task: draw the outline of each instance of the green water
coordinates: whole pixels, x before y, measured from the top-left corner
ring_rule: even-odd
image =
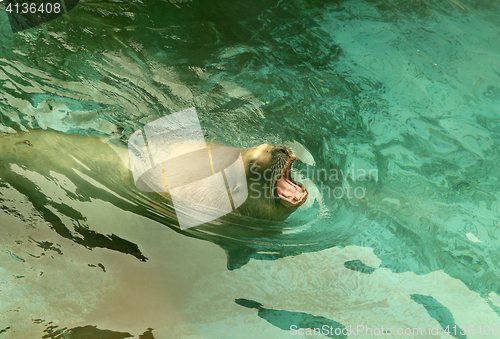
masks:
[[[398,337],[434,337],[427,330],[438,326],[440,338],[446,326],[472,326],[474,331],[455,338],[495,337],[477,329],[500,324],[499,188],[500,84],[500,7],[496,1],[270,1],[204,1],[84,1],[66,15],[43,26],[13,34],[0,4],[0,132],[12,133],[33,129],[54,130],[70,134],[109,135],[118,146],[136,129],[163,116],[193,106],[197,110],[206,139],[241,147],[294,140],[307,147],[316,163],[309,173],[340,171],[376,170],[377,176],[331,181],[309,175],[310,193],[325,187],[362,187],[363,199],[312,194],[307,205],[281,225],[260,225],[247,232],[248,221],[235,222],[233,234],[225,239],[215,226],[182,234],[173,231],[169,220],[148,211],[148,201],[105,181],[105,186],[129,202],[97,191],[73,172],[4,162],[0,178],[0,310],[0,338],[81,337],[94,326],[110,338],[122,338],[119,333],[166,338],[293,338],[290,326],[308,327],[369,325],[373,327],[422,328],[425,334]],[[231,252],[237,265],[229,271],[225,251]],[[304,173],[308,165],[296,162],[296,168]],[[365,333],[348,337],[378,337]],[[265,230],[279,226],[283,232]]]

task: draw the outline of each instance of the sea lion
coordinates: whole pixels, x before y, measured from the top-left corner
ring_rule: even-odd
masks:
[[[304,185],[293,180],[291,176],[291,169],[294,162],[297,158],[290,147],[283,145],[276,146],[266,143],[261,145],[241,150],[247,175],[247,181],[249,189],[249,196],[245,203],[236,210],[241,214],[275,221],[280,221],[284,220],[307,200],[308,193]]]
[[[130,168],[129,151],[124,147],[116,146],[106,142],[106,138],[101,138],[94,136],[70,135],[53,131],[33,130],[28,133],[22,132],[6,135],[0,135],[0,155],[4,166],[18,165],[45,175],[60,173],[68,177],[77,175],[95,180],[111,191],[118,192],[122,195],[120,186],[126,186],[128,196],[133,195],[137,189],[134,185]],[[245,169],[248,191],[248,198],[232,213],[259,219],[278,221],[284,220],[307,200],[308,193],[305,187],[291,178],[291,169],[296,157],[291,149],[284,145],[277,145],[263,144],[258,146],[240,150]],[[162,192],[161,195],[168,200],[170,196],[169,192]],[[195,191],[194,194],[203,194],[203,191]],[[146,194],[153,195],[158,193],[152,192]]]

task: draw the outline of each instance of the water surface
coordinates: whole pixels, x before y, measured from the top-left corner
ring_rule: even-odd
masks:
[[[252,222],[238,221],[229,240],[213,230],[178,233],[166,211],[146,198],[116,184],[112,176],[95,183],[84,171],[98,165],[84,150],[46,149],[50,155],[71,165],[67,169],[21,156],[0,165],[0,291],[0,338],[46,338],[94,336],[160,338],[289,338],[291,325],[387,328],[422,329],[427,337],[445,337],[443,327],[472,326],[473,332],[453,334],[458,338],[493,337],[477,329],[500,324],[498,155],[500,130],[499,4],[491,1],[252,1],[236,3],[218,0],[208,1],[83,1],[68,14],[45,25],[13,34],[4,11],[0,12],[0,131],[10,134],[36,129],[88,136],[110,136],[109,143],[120,146],[133,131],[158,118],[189,107],[196,107],[206,139],[239,147],[294,141],[307,147],[315,161],[313,168],[297,162],[310,188],[321,191],[282,225],[257,224],[255,233],[244,228]],[[362,187],[363,198],[329,195],[327,188]],[[356,174],[339,181],[310,175],[321,170]],[[376,170],[377,176],[356,176],[362,170]],[[228,250],[238,264],[228,271]],[[376,337],[363,332],[348,337]],[[413,332],[406,337],[423,337]]]

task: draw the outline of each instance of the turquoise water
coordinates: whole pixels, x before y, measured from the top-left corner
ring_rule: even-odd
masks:
[[[195,106],[207,139],[239,147],[294,141],[307,147],[316,165],[296,162],[311,193],[310,201],[282,224],[265,224],[239,218],[223,230],[218,223],[180,233],[175,230],[172,209],[118,184],[105,170],[93,180],[88,175],[102,169],[85,150],[50,148],[45,162],[21,157],[1,165],[0,188],[1,263],[0,268],[0,338],[80,338],[84,336],[160,338],[258,338],[322,337],[294,334],[290,326],[347,328],[359,326],[423,329],[423,334],[395,335],[391,337],[446,337],[442,329],[468,325],[473,332],[453,333],[456,338],[495,338],[485,327],[500,326],[499,189],[498,153],[500,130],[500,10],[498,2],[444,1],[267,1],[235,3],[227,1],[130,1],[83,1],[67,15],[39,27],[13,34],[3,8],[0,14],[0,130],[5,136],[30,130],[54,130],[62,133],[111,137],[110,144],[120,145],[138,128],[165,115]],[[332,196],[323,187],[360,188],[363,197]],[[320,171],[356,173],[345,179],[325,180]],[[362,332],[347,337],[372,338],[378,335]],[[68,168],[50,161],[59,154]],[[371,170],[377,175],[357,177]]]

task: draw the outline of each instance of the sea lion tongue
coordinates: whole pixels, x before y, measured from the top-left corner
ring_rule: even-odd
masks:
[[[292,203],[297,203],[303,198],[304,192],[302,188],[292,182],[288,179],[283,176],[277,181],[277,189],[279,197],[282,199]]]

